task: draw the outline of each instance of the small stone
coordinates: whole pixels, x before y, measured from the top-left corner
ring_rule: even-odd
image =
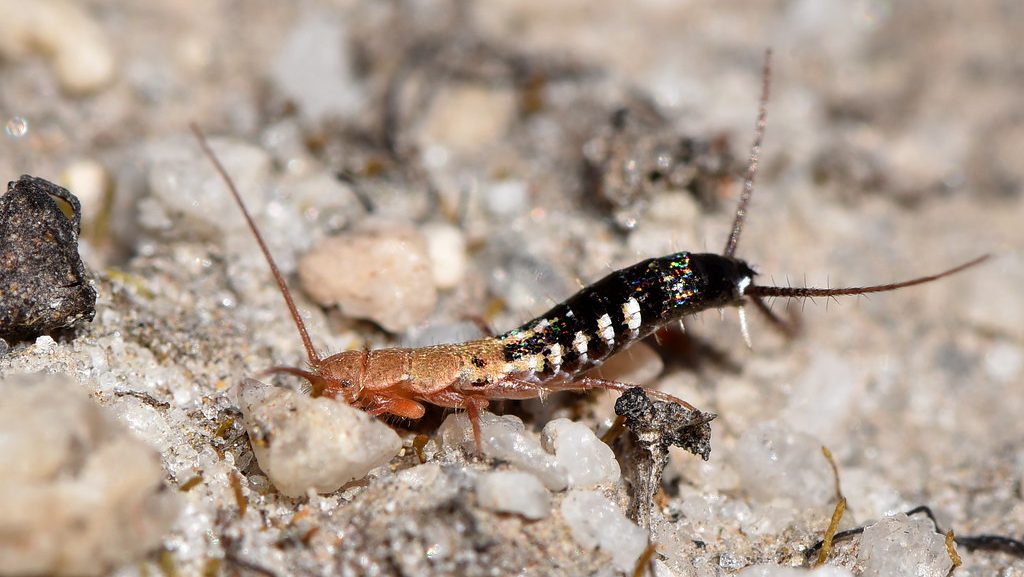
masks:
[[[88,222],[94,221],[101,211],[106,203],[106,197],[112,189],[111,175],[103,165],[93,159],[81,159],[69,164],[62,173],[62,179],[69,190],[73,190],[81,202],[83,214],[83,221]]]
[[[637,560],[648,544],[648,533],[628,520],[620,509],[599,492],[593,491],[572,491],[564,499],[561,506],[561,514],[571,531],[573,538],[585,549],[599,548],[611,557],[614,567],[620,571],[631,574]]]
[[[481,148],[499,141],[507,131],[516,113],[516,96],[510,88],[493,88],[479,85],[450,83],[444,86],[434,99],[425,119],[422,139],[425,145],[440,145],[458,154],[470,154],[478,152]]]
[[[476,491],[478,502],[482,507],[499,512],[515,513],[532,520],[542,519],[550,514],[550,494],[536,476],[528,473],[516,471],[500,471],[482,474],[476,481]]]
[[[612,449],[598,438],[590,428],[582,424],[560,417],[548,423],[542,431],[542,445],[548,452],[553,453],[560,464],[567,471],[569,488],[588,489],[597,485],[618,483],[620,477],[620,469]]]
[[[797,431],[812,434],[826,444],[833,445],[842,442],[847,432],[846,424],[855,409],[857,397],[863,396],[868,380],[867,375],[861,367],[833,353],[825,351],[814,356],[809,366],[793,386],[788,405],[778,419]]]
[[[420,490],[437,484],[443,477],[443,471],[438,463],[428,462],[398,472],[397,477],[399,481],[405,484],[414,490]]]
[[[486,456],[512,464],[517,468],[531,473],[538,477],[549,490],[556,491],[564,490],[568,484],[568,475],[561,463],[553,456],[544,450],[535,435],[527,432],[521,420],[513,415],[498,416],[483,410],[480,414],[481,442],[481,449]],[[448,416],[439,429],[442,446],[449,449],[457,449],[470,453],[476,450],[471,427],[468,417],[463,411]]]
[[[840,566],[826,565],[811,569],[770,564],[749,565],[737,572],[736,577],[852,577],[853,573],[849,569]]]
[[[299,18],[293,26],[271,69],[271,78],[282,92],[297,105],[298,110],[305,118],[316,121],[328,116],[345,116],[355,113],[362,103],[363,96],[352,68],[353,55],[348,53],[350,42],[342,19],[333,14],[317,10],[310,10]]]
[[[56,345],[56,341],[51,337],[47,335],[39,336],[35,341],[35,351],[37,354],[44,355],[50,353]]]
[[[235,231],[248,235],[245,220],[221,179],[194,139],[177,138],[155,143],[147,147],[146,156],[149,166],[147,178],[150,195],[140,208],[142,225],[151,230],[163,230],[184,224],[191,225],[191,233],[205,233]],[[249,210],[254,216],[262,213],[267,202],[272,162],[270,156],[261,148],[236,140],[210,137],[209,144],[235,183]]]
[[[1024,366],[1024,357],[1019,346],[1003,342],[998,342],[993,345],[985,356],[984,367],[989,377],[1000,383],[1012,383]]]
[[[0,575],[67,575],[84,576],[106,574],[117,566],[140,558],[158,545],[177,516],[177,500],[175,492],[167,491],[159,454],[133,435],[63,377],[28,375],[0,380],[0,483]]]
[[[67,190],[43,179],[26,175],[8,184],[8,192],[0,200],[0,337],[15,340],[26,339],[93,320],[95,312],[96,294],[78,252],[78,236],[80,231],[81,209],[78,199]],[[67,204],[72,214],[67,216],[61,209],[57,199]]]
[[[434,309],[437,297],[426,241],[420,233],[409,226],[377,222],[363,226],[360,230],[324,239],[302,258],[299,265],[299,276],[307,293],[322,306],[337,305],[348,316],[371,320],[390,332],[400,332],[424,321]]]
[[[62,88],[71,93],[82,94],[93,92],[109,85],[118,71],[113,49],[103,29],[82,4],[61,0],[0,0],[0,14],[5,15],[0,20],[0,55],[10,58],[19,58],[32,51],[39,51],[50,59]]]
[[[484,187],[482,191],[486,209],[494,216],[502,218],[510,218],[525,213],[529,208],[529,193],[526,183],[521,180],[502,180]]]
[[[422,233],[426,240],[434,283],[439,289],[452,289],[458,286],[463,280],[468,264],[465,237],[459,229],[453,226],[445,224],[431,224],[422,228]]]
[[[320,493],[331,493],[350,481],[363,478],[369,471],[390,461],[401,449],[401,440],[394,431],[365,412],[350,406],[342,401],[328,398],[314,398],[289,389],[272,386],[247,378],[240,386],[238,397],[246,428],[259,465],[281,493],[290,496],[301,496],[311,489]]]
[[[909,517],[905,514],[901,513],[880,520],[864,530],[857,556],[857,565],[862,568],[861,577],[880,577],[894,575],[913,575],[917,577],[943,577],[949,574],[952,563],[945,544],[945,536],[936,533],[934,524],[926,517]]]
[[[800,509],[827,507],[834,495],[832,471],[821,451],[822,444],[810,435],[794,431],[782,424],[774,422],[767,422],[745,431],[737,441],[732,458],[734,465],[741,479],[741,485],[748,496],[756,500],[767,502],[777,499],[786,499]]]

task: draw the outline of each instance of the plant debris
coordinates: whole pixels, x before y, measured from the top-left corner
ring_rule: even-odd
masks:
[[[625,418],[625,426],[630,432],[629,439],[632,446],[625,455],[631,463],[623,466],[630,488],[630,505],[627,513],[630,518],[644,528],[650,528],[653,498],[660,485],[663,472],[669,456],[668,450],[670,446],[677,446],[706,460],[710,457],[711,422],[717,415],[689,409],[675,403],[660,401],[652,401],[641,387],[634,387],[620,396],[615,405],[615,414]]]

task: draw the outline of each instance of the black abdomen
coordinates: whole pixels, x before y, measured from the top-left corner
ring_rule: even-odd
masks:
[[[527,362],[538,377],[547,378],[559,373],[573,375],[597,365],[629,344],[682,317],[713,306],[722,306],[737,298],[737,284],[743,277],[748,279],[754,274],[742,261],[718,255],[682,252],[643,261],[612,273],[585,288],[539,317],[501,336],[506,361],[512,363]]]

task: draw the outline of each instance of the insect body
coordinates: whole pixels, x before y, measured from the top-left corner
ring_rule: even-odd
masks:
[[[681,252],[644,261],[609,274],[536,319],[502,335],[457,344],[361,351],[346,351],[323,359],[311,358],[312,371],[284,368],[270,370],[294,374],[311,381],[315,394],[339,397],[374,414],[386,413],[414,419],[424,415],[424,403],[468,410],[476,428],[476,416],[491,400],[534,398],[553,391],[601,388],[625,391],[635,385],[580,376],[617,352],[666,325],[703,310],[732,304],[742,298],[742,288],[750,284],[754,273],[743,261],[718,255]],[[652,390],[652,395],[693,407],[679,399]]]
[[[314,394],[340,398],[375,415],[387,414],[414,419],[424,416],[426,404],[468,410],[478,451],[480,447],[479,413],[491,400],[532,398],[563,390],[613,389],[623,391],[634,385],[589,377],[584,374],[620,350],[673,322],[712,307],[739,306],[747,339],[742,307],[747,301],[774,320],[762,297],[829,297],[881,292],[932,281],[978,263],[983,257],[938,274],[897,283],[864,287],[831,289],[763,286],[754,283],[755,272],[746,262],[734,257],[753,187],[765,125],[770,69],[770,54],[765,60],[761,101],[750,162],[729,240],[722,254],[680,252],[644,261],[614,272],[583,289],[543,315],[505,334],[462,343],[413,348],[347,351],[323,358],[317,353],[284,280],[231,179],[196,126],[191,126],[203,149],[225,181],[262,250],[294,320],[307,353],[309,369],[277,367],[266,372],[298,375],[311,383]],[[694,409],[686,402],[658,391],[650,391],[650,395]]]

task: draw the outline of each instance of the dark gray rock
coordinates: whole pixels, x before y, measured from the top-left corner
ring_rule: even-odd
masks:
[[[41,178],[24,175],[17,181],[9,183],[7,192],[0,200],[0,338],[12,341],[29,339],[94,319],[96,294],[78,252],[77,244],[80,231],[81,209],[78,199],[67,190]],[[71,207],[72,215],[70,219],[64,214],[55,198],[65,202]]]

